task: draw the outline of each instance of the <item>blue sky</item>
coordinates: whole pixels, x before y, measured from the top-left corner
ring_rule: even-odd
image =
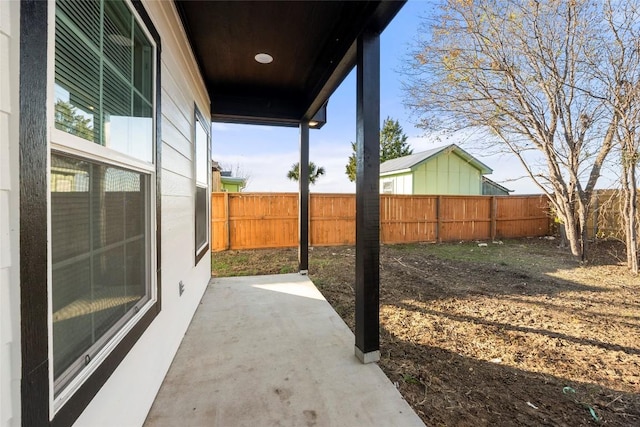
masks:
[[[381,121],[388,116],[399,121],[415,153],[455,142],[493,169],[494,174],[487,176],[520,194],[541,193],[529,178],[517,179],[524,176],[524,170],[515,158],[505,155],[483,155],[483,151],[472,136],[459,140],[438,140],[413,125],[411,111],[403,106],[402,75],[399,70],[405,60],[411,42],[416,36],[422,17],[429,16],[435,7],[433,1],[409,1],[403,8],[381,36]],[[212,137],[212,157],[223,165],[234,170],[238,168],[250,178],[246,191],[272,192],[287,191],[297,191],[297,183],[286,179],[287,172],[298,157],[299,132],[297,128],[285,128],[214,123]],[[310,160],[326,169],[326,175],[322,177],[309,189],[313,192],[355,193],[355,184],[349,181],[345,173],[345,166],[351,153],[350,141],[355,141],[356,129],[356,82],[354,69],[330,98],[328,106],[328,122],[321,130],[310,130]]]

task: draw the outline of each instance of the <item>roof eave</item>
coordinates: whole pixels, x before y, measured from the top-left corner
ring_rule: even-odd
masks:
[[[475,167],[483,173],[481,174],[490,174],[494,171],[492,169],[464,150],[457,145],[453,144],[454,150],[459,156]]]
[[[408,173],[412,172],[412,168],[407,168],[403,169],[400,169],[391,171],[383,172],[380,173],[380,177],[392,175],[397,175],[401,174]]]
[[[243,184],[243,186],[246,182],[246,178],[234,177],[226,177],[222,176],[220,179],[221,183],[232,184]]]

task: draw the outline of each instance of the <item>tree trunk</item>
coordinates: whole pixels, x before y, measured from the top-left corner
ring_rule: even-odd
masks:
[[[584,199],[580,198],[578,205],[578,224],[580,244],[580,257],[583,262],[587,261],[588,249],[588,230],[587,226],[589,210],[589,200],[584,200],[588,198],[585,195]]]
[[[625,186],[623,187],[624,195],[624,207],[626,231],[626,237],[627,265],[633,274],[639,274],[638,241],[638,213],[637,206],[638,200],[637,189],[635,180],[636,172],[635,164],[632,164],[626,172]]]
[[[572,212],[565,218],[563,218],[566,235],[569,245],[572,254],[577,257],[581,257],[582,255],[578,229],[578,224],[576,223],[575,216],[573,213],[573,209],[567,211]]]

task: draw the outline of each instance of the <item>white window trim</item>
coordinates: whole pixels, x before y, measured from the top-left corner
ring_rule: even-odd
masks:
[[[195,248],[194,255],[196,265],[202,257],[198,257],[211,245],[211,198],[210,194],[211,170],[210,152],[211,140],[211,126],[207,127],[207,123],[206,119],[202,114],[200,109],[194,103],[194,124],[192,128],[193,136],[193,175],[194,227],[194,245],[196,244],[195,239],[195,230],[197,226],[195,217],[197,193],[197,188],[205,188],[207,196],[206,201],[206,216],[209,220],[206,220],[205,232],[206,238],[203,244]],[[197,176],[198,158],[196,142],[197,138],[197,126],[202,126],[206,137],[206,173],[207,175],[204,181],[199,181]]]
[[[49,78],[48,89],[49,151],[47,168],[48,246],[48,350],[50,363],[49,376],[49,404],[50,420],[61,409],[136,325],[149,311],[158,300],[157,265],[157,241],[156,237],[157,225],[156,205],[157,195],[156,149],[157,137],[156,132],[157,106],[156,91],[152,89],[152,142],[154,146],[152,150],[152,163],[143,161],[55,128],[54,110],[55,94],[55,7],[50,7],[49,11],[50,17],[50,39],[48,60]],[[148,175],[149,185],[148,199],[146,204],[148,224],[146,254],[148,261],[148,274],[149,298],[131,318],[127,320],[96,354],[88,364],[55,397],[55,382],[53,368],[53,308],[51,226],[51,152],[68,155],[89,161],[130,170]],[[156,88],[158,75],[157,63],[158,45],[130,0],[124,0],[131,12],[153,48],[152,67],[152,88]],[[119,327],[118,322],[113,328]]]

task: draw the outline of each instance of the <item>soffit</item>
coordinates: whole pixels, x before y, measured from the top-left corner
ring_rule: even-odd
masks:
[[[212,120],[219,121],[296,125],[302,118],[311,119],[355,65],[356,56],[355,41],[366,28],[381,32],[405,3],[400,1],[187,1],[176,0],[183,24],[202,73],[212,102]],[[253,59],[257,53],[267,53],[275,59],[269,64],[260,64]]]

